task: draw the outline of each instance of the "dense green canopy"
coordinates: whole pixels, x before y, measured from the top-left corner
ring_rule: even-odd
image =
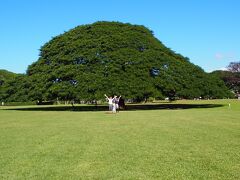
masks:
[[[210,74],[212,74],[218,77],[223,80],[226,86],[232,91],[237,95],[235,96],[239,96],[240,92],[240,72],[232,71],[234,72],[229,71],[225,71],[217,70],[219,71],[215,71]]]
[[[0,69],[0,86],[4,84],[5,81],[9,80],[14,78],[17,74],[11,72],[6,70]]]
[[[29,101],[29,97],[28,95],[29,91],[30,83],[27,76],[23,74],[15,74],[15,73],[4,70],[0,70],[0,101],[8,101],[13,102],[20,101],[22,102]],[[28,86],[25,85],[28,84]]]
[[[206,73],[199,67],[191,63],[188,58],[174,52],[162,44],[159,40],[154,37],[152,32],[143,26],[127,24],[116,22],[97,22],[93,24],[79,26],[53,38],[40,48],[40,56],[38,60],[28,67],[27,74],[29,84],[29,98],[39,100],[69,100],[73,99],[82,100],[91,100],[104,98],[103,94],[111,95],[115,94],[139,101],[150,97],[159,98],[169,97],[190,98],[202,97],[203,98],[221,98],[231,96],[223,82],[217,78]]]

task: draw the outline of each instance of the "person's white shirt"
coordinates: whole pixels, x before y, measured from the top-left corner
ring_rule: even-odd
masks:
[[[113,104],[113,99],[108,98],[108,104]]]

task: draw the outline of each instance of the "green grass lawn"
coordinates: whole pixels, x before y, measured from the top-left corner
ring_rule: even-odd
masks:
[[[223,105],[209,108],[197,107],[191,107],[184,109],[179,108],[171,109],[166,108],[150,110],[143,110],[133,109],[115,114],[109,114],[104,111],[67,111],[25,110],[7,110],[15,107],[1,107],[0,112],[0,179],[124,179],[240,179],[240,100],[220,100],[218,101],[180,101],[176,104],[218,104]],[[232,107],[227,107],[230,102]]]

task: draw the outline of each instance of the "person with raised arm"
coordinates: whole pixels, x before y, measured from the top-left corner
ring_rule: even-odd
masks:
[[[109,109],[109,111],[113,111],[113,98],[110,96],[109,98],[105,93],[104,95],[108,101]]]
[[[119,112],[119,103],[121,96],[121,94],[119,97],[115,96],[114,97],[115,106],[116,112]]]

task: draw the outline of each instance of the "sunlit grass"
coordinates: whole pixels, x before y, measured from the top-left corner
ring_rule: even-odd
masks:
[[[175,103],[190,104],[220,104],[224,106],[212,108],[198,108],[182,109],[138,110],[126,111],[115,114],[108,114],[104,111],[91,112],[71,111],[34,111],[4,110],[1,106],[0,115],[0,179],[240,179],[240,101],[234,100],[219,100],[217,101],[179,101]]]

